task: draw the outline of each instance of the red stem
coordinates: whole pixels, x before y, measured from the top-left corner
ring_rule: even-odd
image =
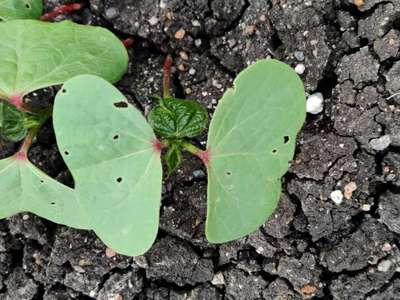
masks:
[[[171,70],[173,62],[172,56],[170,55],[168,55],[165,60],[163,70],[163,97],[164,99],[167,98],[171,97],[170,88],[170,84]]]
[[[122,41],[122,42],[126,48],[129,48],[134,43],[134,39],[132,38],[128,38]]]
[[[34,137],[36,136],[37,130],[31,130],[25,138],[21,147],[19,151],[15,154],[15,158],[18,160],[26,160],[28,156],[28,152],[33,142]]]
[[[44,14],[40,19],[43,21],[49,21],[54,19],[58,16],[64,14],[68,14],[81,9],[84,5],[84,3],[70,3],[72,4],[63,5],[56,8],[51,12]]]

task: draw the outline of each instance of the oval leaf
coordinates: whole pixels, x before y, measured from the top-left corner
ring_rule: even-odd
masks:
[[[161,194],[162,176],[160,153],[155,146],[156,138],[151,128],[138,110],[128,103],[124,96],[108,82],[96,76],[82,75],[67,81],[56,97],[53,119],[58,146],[75,180],[75,190],[89,217],[91,225],[100,238],[112,249],[123,254],[133,256],[143,254],[154,242],[158,229]]]
[[[0,20],[25,19],[39,19],[42,14],[43,10],[43,0],[0,0]]]
[[[288,169],[288,161],[292,159],[294,153],[296,136],[305,120],[305,95],[303,85],[296,73],[288,66],[276,60],[261,60],[240,73],[235,82],[235,88],[227,91],[221,100],[211,122],[207,149],[209,157],[208,170],[208,210],[206,228],[207,239],[212,242],[219,243],[237,239],[250,233],[262,225],[275,209],[281,192],[281,177]]]
[[[208,123],[208,114],[204,107],[194,101],[174,98],[161,99],[161,104],[153,108],[148,115],[148,119],[155,132],[164,138],[176,139],[187,138],[193,138],[201,134],[205,130]]]
[[[0,98],[9,99],[23,96],[35,90],[54,85],[61,84],[74,76],[81,74],[92,74],[100,76],[112,82],[118,81],[126,71],[128,60],[126,49],[116,36],[109,31],[102,28],[75,24],[69,21],[57,23],[49,23],[32,20],[16,20],[0,23],[0,34],[2,41],[0,45]]]
[[[25,157],[20,157],[18,154],[6,159],[0,160],[0,209],[0,219],[8,217],[20,212],[31,212],[39,216],[43,217],[56,223],[62,224],[81,229],[88,229],[89,227],[86,216],[75,195],[73,190],[49,177],[29,162]]]

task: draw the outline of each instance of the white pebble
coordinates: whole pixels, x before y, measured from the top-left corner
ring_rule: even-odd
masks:
[[[189,74],[191,75],[195,75],[196,74],[196,70],[194,68],[190,68],[189,70]]]
[[[156,16],[152,16],[149,20],[150,21],[148,21],[151,26],[153,26],[157,24],[158,24],[159,20]]]
[[[211,282],[214,285],[224,285],[225,283],[225,281],[223,273],[219,272],[213,277],[213,278]]]
[[[193,26],[196,27],[201,27],[201,23],[197,20],[193,20],[192,23]]]
[[[202,43],[201,39],[196,39],[195,42],[194,41],[196,47],[200,47],[202,44]]]
[[[323,110],[323,101],[324,103],[323,95],[320,93],[314,93],[307,98],[306,105],[306,109],[308,113],[314,114],[318,114],[322,112]]]
[[[381,261],[378,265],[377,269],[381,272],[385,272],[389,271],[390,267],[391,269],[392,263],[390,260],[385,260]]]
[[[331,191],[330,197],[334,203],[338,205],[342,203],[343,199],[343,194],[340,190],[336,190],[332,192]]]
[[[297,64],[295,68],[295,72],[300,75],[301,75],[305,72],[305,68],[304,64]]]
[[[371,205],[369,204],[364,204],[361,206],[361,210],[366,211],[370,211],[371,207]]]
[[[381,151],[387,148],[391,143],[391,139],[390,135],[384,135],[379,138],[373,139],[369,142],[370,147],[375,150],[377,151]]]

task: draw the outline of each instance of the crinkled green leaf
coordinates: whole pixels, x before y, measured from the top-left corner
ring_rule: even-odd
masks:
[[[111,82],[119,80],[126,71],[128,60],[126,49],[116,36],[104,28],[80,25],[67,21],[56,23],[50,23],[33,20],[15,20],[7,22],[0,23],[0,34],[1,38],[0,45],[0,98],[8,99],[25,95],[30,92],[45,87],[60,84],[73,77],[80,74],[91,74],[100,76]]]
[[[158,229],[161,194],[162,176],[160,153],[155,146],[156,138],[152,129],[138,110],[128,103],[124,96],[108,82],[96,76],[82,75],[67,81],[56,97],[53,119],[59,149],[74,178],[76,193],[89,218],[92,228],[109,247],[120,253],[133,256],[143,254],[154,242]]]
[[[167,165],[168,170],[168,174],[171,174],[178,168],[182,161],[182,154],[181,149],[178,145],[174,144],[172,144],[169,148],[165,156],[165,160]]]
[[[208,175],[208,210],[206,228],[207,239],[212,242],[220,243],[236,239],[246,235],[260,227],[274,211],[277,205],[281,191],[281,178],[288,169],[288,163],[292,158],[294,154],[296,136],[305,120],[305,95],[303,85],[296,73],[288,66],[276,60],[261,60],[240,73],[235,82],[235,88],[227,91],[221,100],[211,122],[207,148],[209,152]]]
[[[34,166],[25,158],[20,158],[18,154],[6,159],[0,160],[0,219],[8,217],[20,212],[31,212],[54,222],[77,228],[85,229],[89,228],[85,214],[74,194],[73,190],[59,183],[45,174]]]
[[[24,121],[27,117],[26,113],[19,110],[14,106],[4,102],[0,102],[0,137],[7,141],[14,142],[18,142],[25,138],[25,137],[29,129],[25,127]]]
[[[205,130],[208,123],[208,115],[206,110],[198,103],[190,100],[185,100],[173,98],[162,99],[160,104],[153,108],[149,114],[148,119],[155,132],[164,138],[170,138],[174,139],[185,138],[192,138],[198,136]]]
[[[0,20],[24,19],[39,19],[42,14],[43,8],[43,0],[0,0]]]

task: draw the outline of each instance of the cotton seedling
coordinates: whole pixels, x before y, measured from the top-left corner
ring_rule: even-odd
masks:
[[[80,227],[89,226],[111,248],[120,253],[133,256],[142,254],[150,248],[157,234],[161,201],[162,175],[161,157],[164,151],[170,173],[181,163],[180,152],[187,151],[196,155],[205,163],[208,173],[208,208],[206,224],[206,238],[213,243],[222,243],[243,237],[260,227],[276,208],[281,192],[281,178],[287,170],[294,153],[296,136],[305,119],[305,95],[303,85],[296,73],[288,66],[276,60],[260,60],[239,74],[235,81],[233,89],[228,89],[220,101],[211,121],[206,149],[200,149],[189,140],[202,133],[207,124],[207,113],[196,102],[171,97],[167,84],[162,98],[149,114],[149,124],[143,116],[117,89],[104,79],[91,75],[82,75],[67,81],[56,97],[53,120],[59,149],[75,181],[74,196],[81,209],[74,212],[75,221]],[[65,220],[71,212],[59,206],[59,214],[65,214]],[[77,221],[82,215],[87,223]]]

